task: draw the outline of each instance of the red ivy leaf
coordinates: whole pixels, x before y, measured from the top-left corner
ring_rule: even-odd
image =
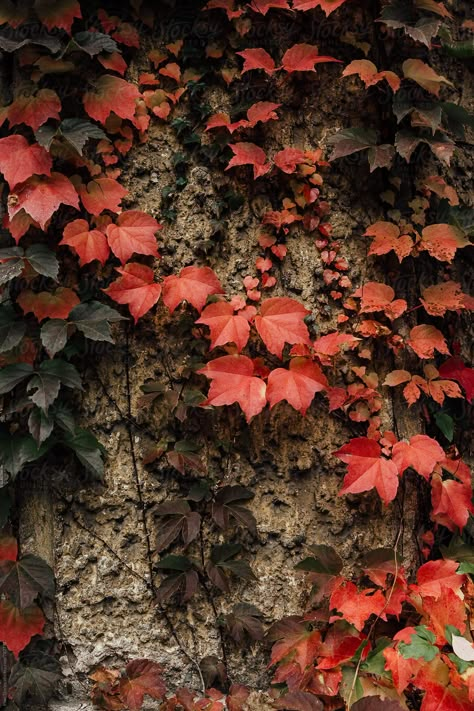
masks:
[[[114,179],[102,177],[103,178],[95,178],[86,185],[79,186],[79,194],[83,205],[88,212],[95,216],[100,215],[105,209],[115,213],[120,212],[120,202],[129,192]]]
[[[411,253],[413,246],[413,241],[409,235],[404,235],[400,236],[400,231],[397,225],[389,222],[380,221],[369,226],[363,236],[368,236],[375,237],[371,244],[369,251],[369,255],[383,255],[393,250],[396,254],[400,262]]]
[[[182,301],[187,301],[201,313],[208,296],[215,294],[220,294],[224,293],[222,286],[214,271],[208,267],[198,267],[190,266],[182,269],[179,276],[172,275],[165,278],[163,284],[163,300],[171,314]]]
[[[274,111],[282,105],[272,102],[262,101],[254,104],[247,110],[247,118],[251,127],[255,126],[258,122],[265,123],[271,120],[278,120],[278,115]]]
[[[36,293],[30,290],[25,290],[18,296],[17,301],[25,314],[32,312],[39,322],[46,318],[59,319],[66,319],[69,315],[73,308],[79,304],[80,300],[77,295],[71,288],[60,287],[53,292],[42,292]]]
[[[445,454],[441,446],[435,440],[428,436],[424,435],[415,435],[410,439],[409,443],[402,441],[398,442],[393,446],[392,453],[392,459],[401,475],[409,466],[426,479],[428,480],[437,464],[445,458]]]
[[[370,490],[375,487],[381,498],[387,504],[395,498],[398,487],[398,469],[394,462],[383,457],[380,445],[374,440],[365,437],[353,438],[334,454],[348,465],[348,471],[339,495],[350,493],[359,493]]]
[[[18,554],[18,544],[17,540],[13,537],[9,535],[5,534],[0,534],[0,561],[16,561]]]
[[[154,256],[159,258],[155,234],[162,226],[151,216],[143,212],[135,210],[131,210],[122,213],[118,218],[116,224],[107,225],[106,232],[110,248],[124,265],[134,253]]]
[[[430,561],[421,566],[417,572],[417,584],[410,586],[412,590],[423,597],[427,596],[439,599],[442,595],[444,590],[449,589],[456,593],[459,592],[466,579],[466,575],[460,575],[456,573],[459,564],[456,560],[442,560]]]
[[[252,0],[249,4],[252,10],[258,12],[264,16],[266,15],[270,8],[289,9],[289,5],[287,0]]]
[[[45,620],[44,616],[40,608],[36,604],[23,609],[19,609],[8,600],[4,600],[0,602],[0,639],[16,657],[27,645],[33,636],[42,633],[44,628]]]
[[[440,475],[435,473],[432,479],[432,488],[431,495],[432,509],[431,518],[444,526],[453,532],[458,528],[461,532],[469,518],[469,514],[474,514],[474,506],[472,502],[472,486],[449,479],[443,481]]]
[[[308,330],[304,320],[305,316],[310,312],[301,304],[295,300],[287,297],[276,297],[265,300],[261,305],[260,314],[255,317],[255,327],[270,352],[281,358],[285,343],[311,345]]]
[[[209,305],[205,308],[196,323],[207,325],[210,330],[211,340],[210,349],[232,342],[236,345],[239,353],[244,348],[248,340],[250,331],[249,319],[240,312],[236,313],[232,304],[225,302],[218,302]],[[256,312],[254,307],[251,316]]]
[[[266,385],[262,379],[254,376],[254,363],[250,358],[240,355],[231,355],[221,357],[207,363],[205,367],[197,372],[204,375],[212,381],[208,396],[207,404],[217,406],[227,405],[238,403],[246,416],[247,422],[253,417],[262,411],[266,403]]]
[[[316,7],[320,7],[324,11],[327,16],[343,4],[347,0],[293,0],[293,9],[302,11],[306,11]]]
[[[63,238],[58,245],[66,245],[72,248],[78,254],[81,266],[91,262],[97,260],[103,265],[107,261],[110,251],[105,235],[99,230],[90,228],[86,220],[78,219],[67,224],[63,232]]]
[[[269,375],[267,387],[267,398],[271,408],[284,399],[304,416],[316,393],[327,389],[328,384],[325,376],[318,365],[305,358],[295,358],[290,361],[289,370],[282,368],[275,369]]]
[[[466,399],[470,402],[472,402],[474,395],[474,369],[466,366],[460,358],[453,357],[449,359],[442,364],[439,369],[439,373],[442,377],[455,380],[462,386],[466,394]]]
[[[11,135],[4,138],[0,139],[0,170],[12,190],[16,185],[25,181],[33,175],[51,175],[52,160],[49,154],[44,148],[37,144],[30,145],[26,139],[20,135]]]
[[[423,290],[420,300],[429,315],[438,316],[444,316],[447,310],[456,310],[465,308],[464,300],[465,296],[461,289],[461,285],[452,281],[448,281],[427,288]]]
[[[137,263],[129,263],[123,268],[117,268],[116,270],[121,276],[106,289],[102,289],[112,299],[120,304],[127,304],[135,322],[152,308],[160,298],[162,286],[158,283],[154,282],[154,273],[152,269],[144,265]]]
[[[441,261],[452,262],[457,250],[469,246],[471,243],[460,229],[449,224],[443,223],[427,226],[422,231],[422,237],[419,245],[419,249],[428,251],[431,256]]]
[[[75,18],[82,18],[80,6],[78,0],[36,0],[35,5],[35,10],[42,23],[50,30],[56,28],[63,29],[70,34],[72,25]]]
[[[282,59],[282,68],[289,73],[297,71],[315,71],[315,63],[335,62],[341,63],[341,61],[329,56],[319,56],[319,52],[318,47],[303,43],[301,44],[296,44],[285,52]]]
[[[84,107],[88,115],[95,120],[105,123],[106,119],[112,111],[123,119],[133,120],[136,106],[136,101],[140,96],[140,92],[136,86],[118,77],[107,74],[100,77],[94,84],[94,90],[85,92],[83,99]]]
[[[226,171],[235,166],[248,165],[252,165],[254,170],[254,180],[270,171],[271,165],[266,163],[266,154],[261,148],[252,143],[241,142],[234,144],[229,144],[229,148],[233,151],[234,155],[226,168]]]
[[[287,148],[278,152],[274,157],[274,163],[284,172],[290,174],[295,172],[297,164],[302,164],[305,160],[305,154],[303,150],[292,148]]]
[[[407,343],[418,356],[423,359],[428,358],[433,358],[435,350],[449,355],[449,351],[443,334],[437,329],[430,325],[423,324],[415,327],[410,331],[410,337]]]
[[[275,61],[264,49],[259,48],[255,49],[249,49],[235,53],[240,56],[245,60],[244,65],[242,70],[242,74],[250,70],[261,69],[270,75],[276,71]]]
[[[41,125],[51,118],[56,120],[60,119],[61,102],[56,92],[50,89],[41,89],[35,92],[34,89],[29,90],[25,89],[7,108],[7,117],[11,126],[17,125],[23,123],[29,126],[36,132]]]
[[[369,617],[373,614],[379,615],[385,620],[385,616],[382,612],[385,606],[385,598],[383,594],[380,590],[370,589],[359,591],[354,583],[345,580],[332,594],[330,598],[330,608],[338,610],[343,616],[346,621],[353,625],[357,630],[361,631]]]
[[[50,177],[43,177],[33,176],[19,186],[17,190],[9,196],[8,209],[10,220],[18,213],[22,208],[44,230],[47,222],[61,204],[67,204],[79,210],[79,199],[76,191],[70,180],[64,174],[52,172]]]
[[[139,711],[142,707],[145,694],[154,699],[160,699],[166,694],[166,688],[162,676],[162,669],[160,665],[147,659],[137,659],[127,663],[125,674],[120,680],[119,684],[120,694],[130,711]]]
[[[385,79],[395,93],[400,88],[401,80],[394,72],[388,71],[384,71],[378,72],[376,65],[372,62],[365,59],[355,60],[345,67],[342,76],[351,76],[349,75],[357,74],[364,83],[366,88],[374,85]]]

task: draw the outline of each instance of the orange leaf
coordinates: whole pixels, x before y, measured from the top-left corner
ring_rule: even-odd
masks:
[[[398,470],[394,462],[383,457],[380,445],[374,440],[364,437],[359,437],[352,440],[333,454],[348,465],[348,472],[345,477],[343,485],[338,495],[349,493],[359,493],[370,490],[375,487],[384,503],[388,503],[395,498],[398,488]]]
[[[388,71],[384,71],[378,72],[376,65],[372,62],[363,58],[362,60],[353,60],[344,70],[341,76],[347,76],[357,74],[367,87],[374,85],[385,79],[395,93],[400,88],[401,80],[394,72]]]
[[[116,224],[109,224],[106,229],[107,236],[109,245],[112,251],[119,259],[123,265],[135,253],[159,257],[155,234],[161,227],[159,224],[152,216],[137,210],[132,210],[121,213],[118,218]]]
[[[369,254],[382,255],[394,250],[400,262],[409,255],[413,246],[413,241],[409,235],[400,236],[400,230],[394,223],[380,221],[369,226],[363,236],[371,236],[375,237],[370,246]]]
[[[244,65],[242,70],[242,74],[250,70],[261,69],[270,75],[276,71],[275,63],[271,56],[263,49],[259,48],[254,49],[249,49],[235,53],[244,59]]]
[[[204,375],[212,381],[208,396],[207,404],[217,406],[227,405],[238,403],[246,416],[247,422],[253,417],[262,411],[266,403],[266,385],[262,379],[254,376],[254,364],[250,358],[240,355],[231,355],[221,357],[207,363],[205,367],[197,372]]]
[[[78,219],[67,224],[63,232],[63,238],[58,245],[67,245],[76,251],[79,256],[81,266],[91,262],[97,260],[103,265],[107,261],[110,251],[105,235],[99,230],[90,228],[86,220]]]
[[[224,293],[222,286],[214,271],[208,267],[198,267],[190,266],[182,269],[179,276],[173,275],[166,277],[163,284],[163,300],[171,314],[182,301],[187,301],[201,313],[208,296],[215,294],[220,294]]]
[[[293,9],[295,10],[306,11],[316,7],[320,7],[324,11],[327,16],[343,4],[347,0],[293,0]]]
[[[229,144],[229,148],[233,151],[234,156],[230,161],[225,170],[228,170],[232,167],[244,165],[252,165],[254,170],[254,179],[255,179],[269,172],[271,168],[270,164],[266,164],[266,154],[261,148],[252,143],[242,142],[241,143]]]
[[[410,337],[407,343],[418,356],[423,359],[428,358],[433,358],[435,350],[441,353],[449,354],[449,350],[443,335],[438,329],[430,325],[423,324],[415,327],[410,332]]]
[[[35,175],[19,186],[16,191],[9,196],[8,209],[10,221],[23,209],[44,230],[47,222],[61,204],[67,204],[79,210],[79,198],[71,181],[64,174],[52,172],[50,177],[39,177]]]
[[[79,194],[84,208],[90,213],[95,216],[100,215],[105,209],[115,213],[120,212],[120,203],[123,197],[129,192],[114,179],[102,177],[103,178],[96,178],[88,183],[87,186],[83,185],[79,186]]]
[[[285,52],[282,59],[282,68],[289,73],[297,71],[315,71],[315,64],[320,63],[333,62],[342,63],[341,61],[329,56],[319,56],[319,51],[317,47],[309,44],[302,43],[296,44]]]
[[[106,289],[102,289],[112,299],[120,304],[127,304],[135,322],[152,308],[156,304],[160,297],[161,293],[161,285],[154,282],[154,273],[152,269],[144,265],[136,263],[129,263],[123,268],[116,268],[116,270],[121,276]]]
[[[387,619],[382,612],[385,606],[385,598],[380,590],[370,589],[359,591],[354,583],[345,580],[332,594],[330,598],[330,609],[336,609],[341,613],[346,621],[353,625],[357,630],[361,631],[364,627],[365,623],[371,615],[380,615],[383,619]],[[339,617],[331,619],[341,619]]]
[[[205,308],[196,323],[207,325],[210,330],[211,340],[210,349],[232,342],[236,345],[239,353],[244,348],[248,340],[250,331],[249,319],[239,312],[236,313],[232,305],[227,302],[217,302],[209,305]],[[254,310],[250,312],[253,316],[256,311],[254,307],[248,307]]]
[[[295,358],[290,361],[289,370],[282,368],[275,369],[269,375],[267,387],[267,398],[271,408],[284,399],[304,416],[316,393],[328,389],[328,384],[325,376],[318,365],[305,358]]]
[[[0,171],[9,185],[10,189],[34,175],[51,175],[52,160],[47,151],[41,146],[37,144],[30,145],[26,139],[20,135],[11,135],[4,138],[0,139]]]
[[[410,438],[409,443],[402,441],[398,442],[393,446],[392,453],[392,459],[401,475],[409,466],[426,479],[428,480],[432,473],[437,463],[442,461],[445,457],[444,451],[437,441],[426,435],[416,435]]]
[[[420,300],[429,315],[438,316],[443,316],[449,310],[456,310],[464,308],[464,296],[460,284],[452,281],[442,283],[426,288],[422,293]]]
[[[261,305],[260,314],[255,317],[255,327],[270,352],[281,358],[285,343],[310,345],[309,333],[304,319],[310,312],[301,304],[295,300],[287,297],[276,297],[265,300]]]
[[[60,287],[53,292],[47,292],[45,291],[36,293],[30,290],[25,290],[18,296],[17,301],[25,314],[32,312],[39,322],[46,318],[65,319],[68,317],[73,308],[79,304],[80,300],[77,295],[71,288]]]
[[[452,262],[457,249],[468,247],[471,243],[460,229],[449,224],[442,223],[428,226],[423,229],[421,242],[419,244],[419,249],[428,251],[431,256],[441,261]]]
[[[140,96],[140,92],[136,86],[120,78],[109,74],[105,74],[95,81],[93,90],[85,92],[83,98],[84,107],[87,113],[91,118],[104,124],[109,115],[112,111],[123,119],[133,120],[136,106],[136,101]]]
[[[443,76],[437,74],[429,65],[418,59],[406,59],[402,66],[403,73],[405,78],[413,80],[423,88],[434,95],[439,96],[440,87],[442,82],[453,87],[452,81],[451,82]]]

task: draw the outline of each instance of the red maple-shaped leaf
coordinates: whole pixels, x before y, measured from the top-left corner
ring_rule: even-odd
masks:
[[[310,345],[309,333],[304,319],[310,312],[300,303],[293,299],[286,297],[276,297],[265,300],[261,305],[260,314],[255,317],[255,327],[270,352],[281,358],[285,343]]]
[[[20,135],[11,135],[4,138],[0,139],[0,171],[12,190],[16,185],[25,181],[33,175],[51,175],[52,159],[48,153],[44,148],[37,144],[30,145],[26,139]]]
[[[33,176],[17,187],[16,192],[10,194],[8,202],[8,211],[10,220],[23,209],[44,230],[48,221],[61,204],[69,205],[77,209],[79,208],[79,199],[76,191],[70,180],[64,174],[52,172],[50,177]]]
[[[433,326],[424,324],[414,327],[410,332],[410,337],[407,343],[419,357],[423,359],[428,358],[433,358],[435,350],[441,353],[449,354],[449,350],[443,335],[440,331]]]
[[[270,373],[267,385],[267,398],[271,408],[284,399],[304,416],[316,393],[327,389],[328,385],[327,380],[319,366],[308,359],[299,357],[291,359],[288,371],[284,368],[277,368]]]
[[[59,244],[69,246],[78,254],[81,266],[91,262],[97,260],[103,265],[107,261],[110,251],[105,234],[98,229],[90,229],[88,222],[86,220],[78,219],[67,224],[63,232],[63,238]]]
[[[409,442],[399,441],[393,446],[392,453],[392,459],[401,475],[409,466],[426,479],[428,480],[432,473],[437,463],[442,461],[445,457],[444,451],[437,441],[426,435],[414,435]]]
[[[347,0],[293,0],[293,9],[302,11],[306,11],[312,9],[316,7],[320,7],[324,11],[327,16],[343,4]]]
[[[32,128],[34,132],[49,119],[60,120],[61,102],[56,92],[50,89],[41,89],[37,91],[34,87],[24,89],[7,108],[7,117],[11,126],[17,125],[22,123],[27,125]]]
[[[275,63],[272,57],[264,49],[259,48],[255,49],[249,49],[236,53],[244,59],[244,65],[242,70],[242,74],[250,70],[261,69],[270,75],[276,71]]]
[[[120,212],[120,202],[129,192],[115,180],[111,178],[96,178],[84,185],[79,186],[79,194],[83,205],[88,212],[95,216],[100,215],[105,209],[115,213]]]
[[[417,572],[417,584],[410,586],[411,590],[423,597],[427,596],[439,599],[442,595],[444,590],[449,589],[456,593],[459,592],[466,579],[466,575],[460,575],[456,572],[459,565],[459,562],[447,559],[441,560],[429,561],[420,567]]]
[[[474,398],[474,369],[466,366],[460,358],[454,357],[444,362],[439,369],[439,373],[442,377],[452,379],[458,382],[464,390],[466,395],[466,399],[471,403]]]
[[[342,333],[335,331],[335,332],[322,336],[315,341],[313,345],[314,350],[323,365],[331,365],[331,358],[346,350],[352,350],[360,343],[360,339],[350,334]]]
[[[355,634],[346,624],[336,623],[330,627],[325,637],[318,654],[319,660],[317,665],[317,669],[322,670],[333,668],[351,660],[359,647],[366,638],[363,634]],[[368,654],[369,649],[366,648]]]
[[[235,312],[234,307],[229,302],[216,302],[208,305],[203,311],[200,318],[195,322],[198,324],[203,324],[208,326],[210,330],[211,340],[210,348],[212,349],[218,346],[222,346],[228,343],[235,343],[239,352],[244,348],[248,340],[250,331],[249,321],[247,317],[248,313]],[[255,315],[255,309],[253,308],[251,315]]]
[[[189,266],[181,270],[179,276],[172,275],[165,278],[163,284],[163,301],[170,311],[172,313],[181,302],[187,301],[201,313],[208,297],[213,294],[220,294],[224,293],[222,286],[214,271],[208,267],[199,267]]]
[[[72,289],[64,287],[60,287],[53,292],[49,292],[45,291],[36,293],[31,290],[25,290],[18,296],[17,301],[25,314],[32,312],[39,322],[46,318],[59,319],[66,319],[69,315],[73,308],[79,304],[80,300],[77,295]]]
[[[458,680],[456,686],[450,684],[450,678],[453,674],[453,670],[449,668],[442,658],[438,655],[432,661],[421,664],[412,683],[417,687],[425,691],[420,711],[472,711],[472,696],[469,700],[467,686]]]
[[[436,644],[442,646],[449,643],[446,637],[446,626],[451,625],[459,630],[463,635],[466,630],[466,622],[467,612],[465,602],[452,589],[444,589],[441,596],[437,599],[430,597],[423,597],[422,610],[426,626],[433,631],[436,636]]]
[[[311,630],[303,623],[291,617],[282,620],[274,625],[269,632],[270,638],[277,639],[277,641],[272,648],[270,665],[274,665],[283,660],[292,661],[298,665],[301,671],[305,671],[317,658],[321,644],[321,634],[319,630]]]
[[[136,101],[140,96],[140,92],[136,86],[120,78],[108,74],[104,74],[96,81],[94,81],[94,90],[85,92],[83,99],[84,107],[88,115],[95,120],[104,123],[109,115],[112,111],[122,118],[125,119],[133,120],[136,106]]]
[[[395,649],[392,647],[387,647],[382,651],[386,661],[385,668],[391,672],[394,684],[399,694],[402,694],[410,682],[412,678],[421,664],[423,660],[406,659]]]
[[[221,357],[207,363],[205,367],[198,372],[203,374],[212,381],[208,396],[207,404],[217,406],[227,405],[238,403],[246,416],[247,422],[253,417],[262,411],[266,403],[266,386],[263,380],[254,376],[254,363],[250,358],[240,355],[231,355]]]
[[[341,63],[341,61],[329,56],[320,56],[318,48],[312,45],[303,43],[296,44],[285,52],[282,59],[282,68],[289,73],[297,71],[315,71],[315,63],[334,62]]]
[[[443,525],[453,532],[457,529],[461,531],[465,526],[469,518],[469,514],[474,514],[474,506],[472,502],[472,487],[468,484],[455,481],[451,479],[443,480],[439,474],[435,473],[432,478],[431,485],[431,499],[432,505],[431,518],[435,521]]]
[[[461,289],[461,285],[452,281],[448,281],[427,288],[423,290],[420,300],[429,315],[438,316],[444,316],[447,310],[453,310],[464,309],[465,305],[464,301],[465,297]]]
[[[383,255],[393,250],[396,254],[400,262],[411,253],[413,246],[413,239],[408,235],[404,235],[400,236],[400,231],[397,225],[389,222],[381,221],[375,223],[368,227],[364,235],[376,238],[372,242],[369,251],[369,255]]]
[[[431,256],[441,261],[452,262],[457,250],[469,246],[471,243],[460,229],[449,224],[443,223],[428,226],[422,230],[421,241],[419,244],[419,249],[428,251]]]
[[[278,152],[274,157],[274,163],[284,172],[290,174],[296,171],[297,164],[305,163],[305,154],[303,150],[292,148],[287,148]]]
[[[63,29],[70,34],[72,24],[75,18],[82,18],[80,6],[78,0],[54,0],[53,2],[46,0],[37,0],[35,4],[35,10],[41,22],[50,30],[56,28]]]
[[[277,120],[278,116],[276,113],[276,109],[282,105],[272,102],[262,101],[254,104],[248,109],[247,114],[249,125],[253,127],[259,122],[264,123],[268,122],[270,120]]]
[[[401,82],[400,78],[392,71],[384,71],[378,72],[376,65],[372,62],[365,59],[355,60],[345,67],[342,76],[358,75],[364,83],[366,87],[372,86],[385,79],[395,93],[399,89]]]
[[[27,646],[33,636],[42,633],[45,622],[44,616],[40,608],[36,605],[32,605],[23,609],[19,609],[8,600],[0,601],[0,641],[4,643],[16,658],[22,650]]]
[[[265,16],[270,8],[289,9],[288,0],[252,0],[249,4],[250,8],[255,11]]]
[[[152,269],[144,265],[137,263],[129,263],[125,267],[115,269],[121,276],[106,289],[102,289],[112,299],[120,304],[127,304],[135,322],[152,308],[160,298],[162,286],[154,281],[154,273]]]
[[[115,224],[107,225],[106,232],[109,245],[113,253],[118,257],[122,264],[126,263],[134,253],[159,257],[155,233],[162,227],[152,216],[140,211],[134,210],[122,212]]]
[[[388,503],[395,498],[398,487],[398,470],[394,462],[383,457],[380,445],[374,440],[364,437],[360,437],[351,440],[334,454],[348,465],[348,471],[339,495],[350,493],[359,493],[370,490],[375,487],[384,503]]]
[[[270,171],[271,165],[266,163],[266,154],[261,148],[252,143],[244,142],[234,144],[229,144],[229,148],[233,151],[234,156],[230,161],[225,170],[228,170],[233,167],[244,165],[252,165],[254,172],[254,180]]]
[[[162,676],[162,669],[160,665],[147,659],[137,659],[128,663],[126,667],[125,674],[120,680],[119,685],[120,695],[130,711],[138,711],[142,708],[144,697],[149,696],[154,699],[160,699],[166,694],[166,688]]]
[[[360,632],[371,615],[379,615],[385,620],[383,612],[385,605],[385,598],[380,590],[370,589],[359,591],[354,583],[345,580],[339,587],[335,589],[330,598],[330,608],[339,611],[345,620],[354,626]],[[340,619],[338,616],[332,619]]]

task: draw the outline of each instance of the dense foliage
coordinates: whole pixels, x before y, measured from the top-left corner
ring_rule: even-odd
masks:
[[[469,249],[473,212],[461,206],[456,191],[443,177],[455,150],[461,150],[474,119],[456,100],[456,87],[431,64],[445,56],[468,62],[473,56],[473,21],[455,22],[445,4],[431,0],[388,0],[376,4],[376,23],[332,38],[329,56],[303,37],[282,47],[271,41],[272,18],[282,12],[287,21],[306,13],[321,26],[331,13],[356,12],[365,4],[346,0],[214,0],[186,5],[186,17],[213,18],[213,34],[197,47],[186,23],[158,47],[152,35],[162,9],[135,0],[114,9],[75,0],[2,1],[0,11],[0,45],[11,71],[12,94],[0,109],[0,160],[5,208],[0,266],[0,393],[5,397],[0,456],[5,475],[0,493],[0,640],[8,651],[9,680],[0,697],[9,709],[46,701],[61,675],[52,643],[39,639],[46,621],[41,605],[54,595],[53,574],[45,562],[27,553],[19,557],[14,533],[14,482],[36,463],[76,460],[95,477],[102,477],[105,450],[77,416],[83,363],[115,338],[120,342],[151,309],[167,310],[169,320],[189,342],[190,360],[185,371],[143,385],[143,406],[166,402],[170,418],[181,422],[216,407],[239,405],[247,421],[285,401],[304,416],[316,397],[362,429],[333,455],[347,466],[340,494],[360,494],[374,488],[386,506],[397,498],[408,469],[431,496],[431,527],[424,532],[424,564],[415,572],[404,569],[396,541],[393,549],[368,551],[361,571],[344,574],[341,558],[328,546],[315,546],[298,567],[313,585],[304,614],[274,623],[270,629],[274,708],[301,710],[351,708],[371,710],[371,697],[384,699],[390,709],[465,711],[474,705],[473,587],[474,555],[463,532],[473,511],[471,474],[455,445],[457,422],[462,428],[474,390],[474,371],[460,359],[455,324],[473,302],[454,275],[459,251]],[[181,475],[192,474],[193,483],[183,497],[160,505],[158,584],[151,564],[148,584],[163,615],[175,604],[187,604],[197,590],[229,592],[234,578],[254,579],[241,542],[216,543],[208,556],[201,541],[204,525],[228,532],[242,527],[255,536],[258,524],[246,505],[253,493],[242,486],[209,486],[196,442],[169,438],[158,442],[144,464],[164,456]],[[175,216],[172,197],[186,185],[186,168],[196,156],[218,171],[237,171],[276,190],[281,205],[263,215],[259,257],[238,294],[230,293],[207,262],[176,266],[174,274],[160,273],[158,242]],[[316,71],[368,91],[385,113],[384,136],[368,125],[347,127],[331,135],[332,153],[327,159],[320,147],[284,146],[272,156],[263,146],[266,123],[278,121],[290,99]],[[250,691],[241,685],[226,686],[225,659],[210,658],[198,669],[204,693],[183,689],[167,694],[160,666],[151,660],[132,660],[123,672],[102,668],[93,673],[93,701],[103,709],[141,709],[145,694],[162,701],[162,709],[242,710]],[[368,263],[374,277],[353,286],[343,242],[332,238],[329,203],[324,198],[324,176],[333,162],[355,155],[367,160],[367,171],[379,171],[385,220],[367,225]],[[122,209],[128,191],[120,184],[121,162],[137,142],[146,143],[150,121],[170,122],[183,147],[175,157],[176,183],[166,191],[161,219],[137,209]],[[340,306],[337,331],[315,335],[307,306],[286,294],[277,268],[287,255],[286,237],[295,227],[312,235],[330,300]],[[408,407],[421,403],[426,429],[406,441],[383,427],[383,410],[393,387],[402,391]],[[264,636],[260,610],[240,603],[231,614],[217,617],[221,636],[239,644],[260,642]],[[203,98],[211,83],[228,92],[228,105],[215,114]],[[246,105],[239,100],[239,84],[258,76],[259,100]],[[434,282],[418,291],[417,264],[430,262]],[[135,52],[147,53],[148,71],[137,76],[128,69]],[[425,175],[421,158],[428,150],[439,163],[439,173]],[[380,381],[375,350],[396,364]],[[222,211],[238,209],[243,196],[231,192],[224,197]],[[376,280],[389,268],[415,279]],[[163,13],[179,12],[172,4],[163,3]],[[269,28],[266,34],[251,32],[254,26]]]

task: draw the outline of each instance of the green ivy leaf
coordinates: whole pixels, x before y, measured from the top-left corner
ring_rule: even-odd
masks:
[[[71,41],[72,49],[75,49],[74,44],[78,48],[86,53],[91,57],[95,56],[103,51],[111,53],[119,50],[116,42],[109,35],[99,32],[82,31],[74,35]]]
[[[368,128],[351,128],[340,130],[328,139],[328,143],[334,146],[333,151],[329,160],[331,161],[368,149],[377,145],[378,136],[375,130]]]
[[[12,390],[24,380],[32,375],[34,371],[33,367],[29,364],[25,363],[19,363],[17,364],[9,365],[1,369],[0,370],[0,394],[4,394]]]
[[[24,266],[23,259],[24,250],[19,247],[9,247],[11,248],[0,249],[0,259],[2,262],[0,265],[0,285],[6,284],[13,279],[21,275]]]
[[[49,248],[42,244],[36,244],[27,248],[25,254],[25,258],[37,273],[57,281],[59,269],[59,263],[54,253]]]
[[[40,594],[51,599],[54,597],[55,588],[53,571],[45,561],[34,555],[28,554],[16,561],[6,560],[0,562],[0,593],[6,595],[14,602],[17,607],[24,608],[32,604]]]
[[[428,661],[432,661],[437,655],[439,651],[435,644],[437,636],[423,625],[415,627],[415,631],[411,636],[411,640],[409,644],[404,642],[399,642],[398,650],[405,659],[418,659],[422,658]]]
[[[63,385],[70,388],[82,390],[82,385],[81,378],[76,368],[71,364],[62,359],[57,358],[52,360],[43,361],[40,366],[39,371],[42,373],[56,377]]]
[[[90,121],[78,118],[69,118],[64,120],[57,126],[53,126],[46,124],[40,127],[35,134],[38,143],[48,150],[54,138],[66,140],[81,156],[86,143],[91,139],[104,140],[109,140],[103,130]]]
[[[54,420],[49,416],[39,407],[35,407],[31,412],[28,421],[28,427],[31,434],[39,446],[50,436],[54,426]]]
[[[96,438],[89,432],[78,427],[74,433],[66,432],[62,435],[60,442],[74,452],[81,463],[90,471],[99,478],[103,477],[104,470],[103,455],[104,450]]]
[[[55,657],[40,651],[22,653],[20,659],[12,668],[9,680],[9,686],[13,690],[13,700],[23,709],[26,699],[46,707],[53,693],[56,685],[62,676],[60,663]]]
[[[18,435],[14,435],[3,430],[0,434],[0,460],[6,470],[12,477],[16,476],[27,462],[33,461],[42,455],[31,435],[22,436]]]
[[[61,319],[50,319],[41,327],[41,331],[40,335],[42,344],[50,357],[52,358],[60,351],[64,348],[67,342],[68,332],[68,322]]]
[[[448,441],[451,442],[453,441],[454,433],[454,421],[452,417],[445,412],[441,410],[434,414],[436,424]]]
[[[6,352],[16,347],[21,341],[26,331],[26,322],[17,318],[14,309],[10,306],[0,306],[0,353]]]
[[[121,316],[115,309],[95,301],[80,304],[73,309],[69,317],[70,322],[74,324],[78,330],[82,332],[86,338],[96,341],[105,341],[114,343],[110,330],[110,323],[116,322],[127,319]]]
[[[339,574],[343,567],[343,561],[337,553],[332,547],[324,545],[314,545],[307,547],[315,556],[308,557],[298,563],[295,567],[296,570],[334,576]]]

